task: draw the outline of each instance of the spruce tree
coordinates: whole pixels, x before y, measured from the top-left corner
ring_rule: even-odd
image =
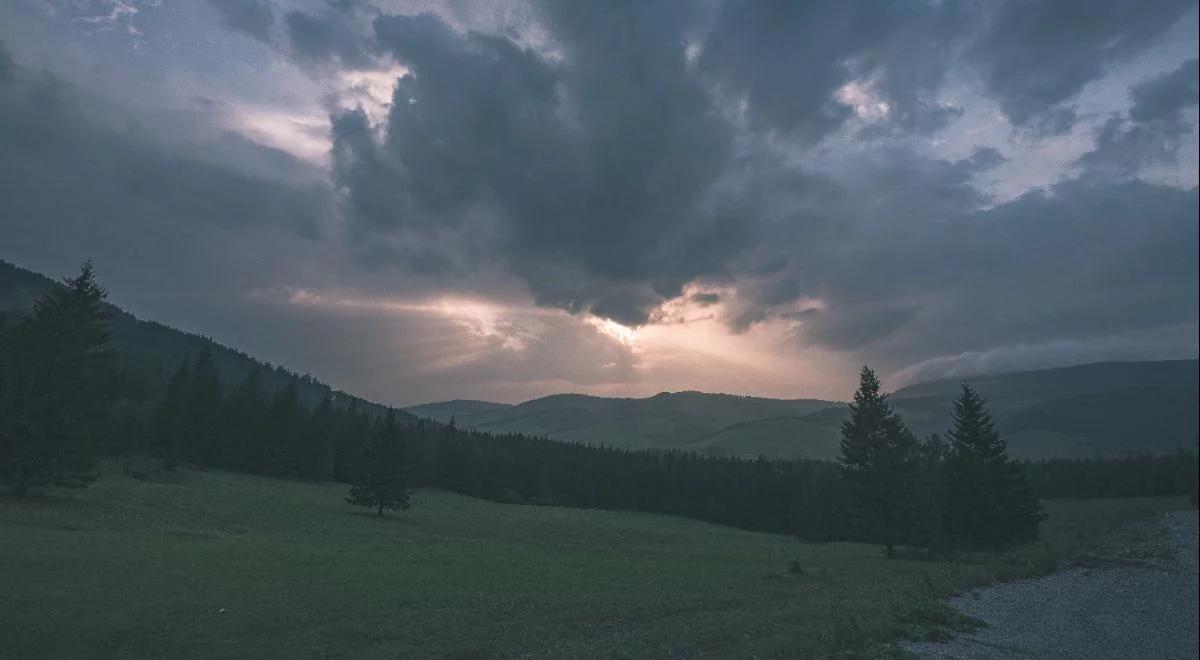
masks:
[[[5,455],[0,456],[0,473],[14,480],[16,495],[24,496],[31,487],[53,483],[70,486],[85,486],[94,479],[94,456],[108,438],[114,371],[107,312],[104,306],[107,294],[96,278],[92,263],[86,262],[77,277],[67,279],[35,300],[31,314],[20,319],[4,334],[2,362],[3,391]]]
[[[952,541],[963,546],[988,547],[997,550],[1011,543],[1036,539],[1038,526],[1045,516],[1021,465],[1008,456],[1006,443],[995,430],[995,423],[982,398],[969,386],[963,383],[961,395],[954,403],[953,426],[947,435],[949,441],[945,459],[945,486],[943,504],[945,532]]]
[[[373,508],[380,517],[387,510],[405,510],[409,507],[411,492],[406,439],[396,423],[394,413],[389,411],[386,419],[379,424],[374,433],[363,459],[362,469],[346,500],[350,504]]]
[[[883,543],[888,557],[894,557],[894,545],[908,539],[913,517],[912,498],[918,487],[919,462],[916,450],[917,442],[900,417],[891,407],[874,372],[865,365],[860,372],[860,385],[850,406],[850,418],[843,423],[840,462],[844,470],[851,509],[860,532],[868,540]]]

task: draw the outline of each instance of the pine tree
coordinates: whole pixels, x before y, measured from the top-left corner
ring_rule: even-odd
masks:
[[[94,479],[94,456],[110,434],[109,421],[114,371],[107,312],[103,306],[107,293],[97,281],[92,263],[86,261],[77,277],[68,278],[35,301],[31,315],[20,318],[5,334],[2,353],[3,394],[5,455],[0,457],[0,471],[14,480],[16,494],[23,497],[31,487],[53,483],[71,486],[85,486]]]
[[[961,395],[955,402],[952,415],[954,426],[948,433],[949,444],[945,461],[945,488],[943,502],[945,532],[953,542],[966,546],[989,547],[997,550],[1012,542],[1030,541],[1036,538],[1038,526],[1045,516],[1021,465],[1007,456],[1007,444],[996,431],[994,421],[983,400],[972,388],[964,383]]]
[[[411,492],[406,439],[396,423],[394,413],[389,412],[385,420],[379,424],[374,433],[363,460],[362,470],[346,501],[351,504],[373,508],[380,517],[387,510],[405,510],[409,507]]]
[[[844,470],[851,507],[861,532],[870,540],[883,543],[888,557],[894,557],[894,545],[905,539],[912,524],[912,497],[918,486],[919,466],[915,438],[881,392],[880,382],[872,370],[865,365],[860,372],[860,385],[850,406],[850,418],[843,423],[840,462]]]

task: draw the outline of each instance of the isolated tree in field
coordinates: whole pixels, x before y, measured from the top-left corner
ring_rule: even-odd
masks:
[[[912,520],[912,500],[918,486],[919,462],[916,450],[917,442],[900,417],[891,407],[874,372],[865,365],[860,372],[860,385],[850,406],[850,418],[843,423],[840,462],[844,470],[851,509],[858,527],[869,539],[884,544],[888,557],[894,557],[894,545],[903,538]]]
[[[406,510],[409,506],[412,491],[409,478],[408,456],[406,439],[395,421],[394,413],[389,412],[385,420],[378,425],[364,455],[360,475],[346,500],[351,504],[373,508],[379,516],[387,510]]]
[[[71,486],[85,486],[93,480],[93,458],[107,434],[114,372],[107,313],[103,305],[107,294],[97,280],[91,262],[86,262],[78,276],[66,279],[36,300],[30,315],[19,318],[0,340],[0,391],[4,442],[0,459],[0,474],[14,481],[16,495],[23,496],[32,487],[52,483]]]
[[[972,388],[964,384],[959,398],[954,402],[953,427],[949,432],[945,461],[943,512],[945,532],[953,542],[963,545],[989,547],[997,550],[1010,543],[1036,539],[1039,524],[1044,518],[1040,505],[1022,466],[1007,455],[1007,444],[996,431],[994,421],[983,400]]]

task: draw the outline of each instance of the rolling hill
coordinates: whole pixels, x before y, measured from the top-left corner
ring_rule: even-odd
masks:
[[[794,445],[794,438],[773,433],[737,434],[738,425],[755,425],[766,420],[796,419],[839,403],[810,399],[784,400],[690,391],[660,394],[646,398],[609,398],[575,394],[552,395],[515,405],[496,404],[474,401],[450,401],[409,407],[407,412],[444,422],[453,417],[459,426],[497,433],[520,432],[544,435],[560,440],[634,448],[689,449],[717,453],[760,453],[784,456],[803,455],[808,448]],[[735,452],[726,451],[735,445]]]
[[[488,431],[533,433],[561,440],[634,448],[687,449],[707,454],[786,457],[831,458],[837,456],[840,427],[848,412],[844,403],[807,399],[785,400],[694,392],[663,393],[643,399],[607,398],[575,394],[554,395],[514,405],[475,401],[446,401],[407,408],[413,414],[447,422],[452,416],[460,426]],[[965,378],[985,396],[1014,455],[1026,458],[1116,456],[1139,452],[1164,453],[1193,448],[1198,434],[1197,360],[1152,362],[1114,362]],[[925,382],[900,389],[891,396],[895,406],[916,434],[944,433],[950,424],[950,411],[962,381],[955,379]]]

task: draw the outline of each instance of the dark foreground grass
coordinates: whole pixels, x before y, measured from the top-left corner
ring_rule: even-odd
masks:
[[[220,473],[188,473],[180,484],[153,483],[118,477],[101,480],[86,491],[57,493],[37,502],[0,499],[0,656],[8,658],[215,658],[662,657],[812,657],[892,654],[897,639],[935,637],[963,624],[938,599],[965,587],[1046,570],[1053,558],[1076,555],[1130,520],[1189,505],[1182,499],[1050,501],[1044,543],[999,557],[987,555],[951,562],[885,560],[878,547],[847,543],[809,544],[784,536],[751,533],[669,516],[496,504],[436,491],[419,491],[409,512],[378,519],[342,503],[345,486],[304,484]]]

